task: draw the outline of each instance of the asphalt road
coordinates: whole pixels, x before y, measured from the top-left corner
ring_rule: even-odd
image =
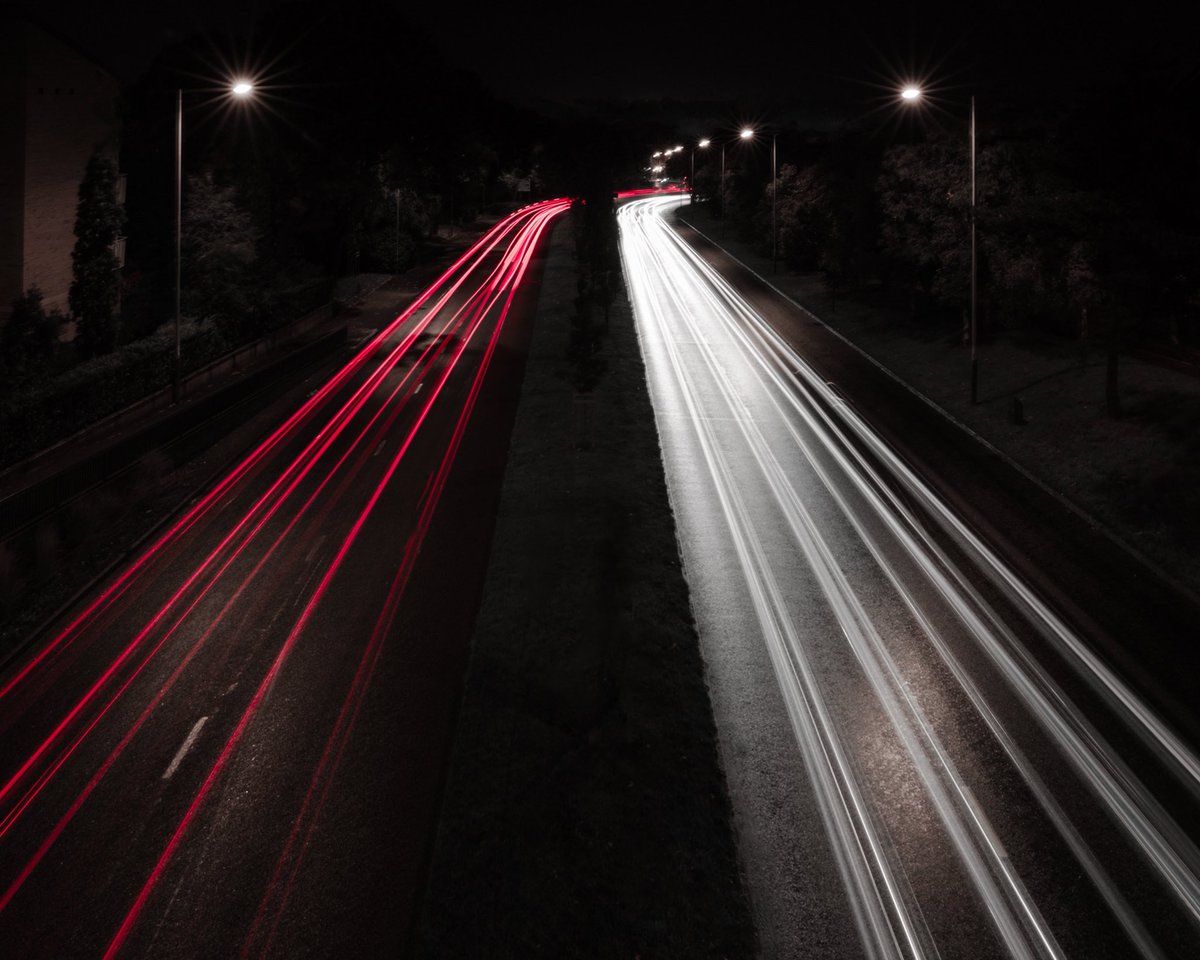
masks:
[[[971,443],[803,313],[697,236],[663,220],[680,199],[654,198],[627,203],[620,212],[623,259],[640,333],[684,562],[706,660],[743,863],[767,957],[1187,957],[1200,955],[1200,764],[1194,750],[1191,659],[1179,659],[1200,622],[1113,551],[1087,548],[1060,506],[1014,495],[996,469],[973,478],[970,510],[944,486],[959,479],[950,468],[927,480],[924,469]]]
[[[404,951],[423,879],[524,360],[538,237],[564,204],[527,207],[496,227],[165,533],[76,607],[0,679],[0,945],[12,957],[307,957],[399,955]]]

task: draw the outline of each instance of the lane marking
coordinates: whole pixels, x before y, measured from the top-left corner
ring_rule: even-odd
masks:
[[[194,744],[208,718],[204,715],[194,725],[163,775],[161,779],[169,780],[178,768],[184,757]]]

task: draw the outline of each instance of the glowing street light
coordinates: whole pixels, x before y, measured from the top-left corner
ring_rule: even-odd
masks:
[[[969,218],[970,226],[970,326],[969,331],[970,353],[970,397],[972,405],[978,403],[977,312],[977,255],[976,232],[976,126],[975,98],[973,94],[969,101],[970,210]],[[901,99],[909,103],[917,102],[922,96],[922,92],[918,87],[909,85],[900,92]]]
[[[177,405],[180,400],[181,376],[181,279],[182,247],[182,162],[183,140],[183,88],[177,88],[175,171],[175,235],[176,257],[175,284],[175,344],[172,368],[172,402]],[[254,86],[252,82],[243,79],[231,81],[228,89],[230,94],[241,99],[247,99],[253,94]]]
[[[772,129],[771,153],[772,175],[771,181],[772,189],[772,204],[771,223],[772,231],[772,256],[773,272],[777,272],[778,267],[777,250],[777,219],[776,215],[777,199],[777,132]],[[754,139],[755,133],[754,128],[746,127],[741,130],[740,137],[744,140]]]
[[[722,141],[721,148],[720,210],[720,214],[722,221],[722,236],[724,236],[725,204],[725,176],[726,172],[725,157],[725,153],[726,141]],[[740,131],[739,136],[741,140],[748,140],[753,137],[754,133],[753,128],[745,127]]]

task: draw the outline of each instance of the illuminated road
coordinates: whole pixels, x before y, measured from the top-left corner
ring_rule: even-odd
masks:
[[[75,608],[0,679],[0,955],[7,957],[312,957],[397,955],[403,947],[422,877],[483,572],[529,328],[528,270],[541,235],[567,204],[555,201],[523,209],[497,226],[142,554]]]
[[[1186,744],[988,544],[982,541],[704,258],[661,218],[679,198],[630,201],[620,211],[622,253],[645,358],[683,557],[704,650],[743,860],[767,957],[907,958],[1200,957],[1200,854],[1195,843],[1200,805],[1200,763]]]

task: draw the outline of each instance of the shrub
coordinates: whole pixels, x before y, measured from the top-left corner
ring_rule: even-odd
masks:
[[[13,302],[11,314],[0,335],[0,357],[8,371],[20,371],[47,359],[52,356],[64,318],[60,311],[54,310],[47,313],[42,304],[43,297],[39,287],[33,286]]]
[[[174,348],[174,328],[165,323],[154,335],[79,364],[56,378],[29,383],[0,398],[0,435],[5,438],[2,452],[3,464],[12,463],[50,445],[170,384],[171,364]],[[184,375],[220,357],[229,347],[214,325],[185,322],[181,330]]]

